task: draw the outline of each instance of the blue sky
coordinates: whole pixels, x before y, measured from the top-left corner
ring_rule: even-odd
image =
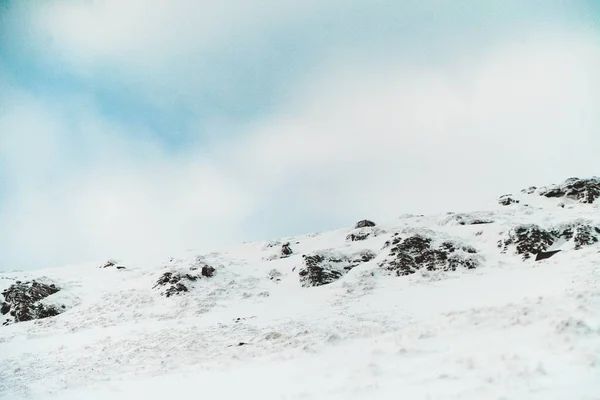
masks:
[[[174,252],[191,246],[205,250],[234,242],[334,228],[364,217],[389,218],[407,212],[442,211],[482,206],[505,190],[557,180],[572,175],[594,175],[598,172],[600,84],[600,9],[595,1],[320,1],[228,0],[218,3],[199,1],[53,1],[0,2],[0,269],[33,268],[111,257]]]

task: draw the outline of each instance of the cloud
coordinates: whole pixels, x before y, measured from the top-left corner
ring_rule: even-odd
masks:
[[[251,198],[238,190],[233,180],[215,167],[207,157],[195,158],[201,152],[195,151],[175,157],[167,155],[158,144],[131,135],[132,126],[122,126],[96,113],[93,103],[75,99],[66,99],[59,105],[52,107],[50,99],[37,99],[17,93],[11,96],[12,103],[0,116],[0,162],[3,180],[7,185],[0,208],[2,224],[0,235],[4,266],[44,266],[103,257],[140,255],[151,256],[192,246],[206,249],[218,244],[241,238],[236,229],[237,223],[245,217]]]
[[[69,86],[51,85],[43,90],[26,85],[27,78],[0,71],[0,268],[30,268],[103,258],[166,255],[191,246],[207,252],[228,243],[335,228],[362,218],[388,219],[400,214],[473,209],[492,203],[497,195],[532,184],[544,184],[573,175],[594,175],[599,167],[600,50],[597,33],[561,21],[547,26],[531,23],[536,7],[511,3],[507,9],[524,11],[521,19],[511,19],[509,11],[490,10],[474,22],[471,17],[480,2],[471,2],[464,15],[455,10],[444,20],[445,2],[382,2],[378,15],[362,1],[342,8],[337,1],[305,2],[297,7],[273,1],[206,3],[168,2],[47,2],[34,9],[21,4],[11,16],[22,15],[30,32],[14,51],[48,67],[49,73],[70,76]],[[174,144],[164,138],[181,128],[186,140]],[[156,116],[166,122],[159,126],[146,122]],[[488,39],[467,38],[477,32]],[[25,31],[12,26],[12,33]],[[469,21],[462,31],[460,21]],[[511,32],[501,30],[504,22]]]
[[[238,156],[245,161],[243,170],[253,177],[266,176],[267,196],[286,195],[279,189],[285,185],[293,194],[280,200],[290,204],[301,213],[324,212],[338,220],[363,212],[389,216],[403,211],[416,212],[475,207],[499,195],[498,190],[512,190],[519,185],[539,184],[575,174],[590,174],[599,166],[595,154],[600,148],[600,139],[596,134],[600,121],[595,110],[600,103],[598,71],[600,67],[600,49],[593,37],[543,35],[515,44],[508,44],[489,49],[483,56],[464,60],[450,66],[415,69],[398,60],[391,60],[378,67],[361,65],[331,70],[315,81],[289,111],[251,130]]]

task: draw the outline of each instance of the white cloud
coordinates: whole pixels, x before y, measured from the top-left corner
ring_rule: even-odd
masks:
[[[198,139],[186,149],[168,153],[159,141],[148,139],[162,134],[103,114],[93,97],[70,95],[34,95],[21,88],[2,87],[0,122],[0,172],[8,188],[0,205],[0,267],[44,266],[88,259],[164,253],[190,246],[209,250],[218,245],[247,239],[321,229],[367,217],[377,219],[406,213],[476,208],[506,191],[553,181],[570,176],[598,174],[600,145],[600,50],[595,33],[565,29],[511,37],[481,51],[467,53],[428,65],[395,52],[368,58],[365,52],[335,53],[321,62],[319,72],[289,83],[272,112],[241,124],[221,124],[198,117],[187,136]],[[156,94],[153,85],[186,92],[185,99],[194,103],[198,87],[193,69],[202,54],[234,42],[264,25],[282,25],[325,6],[309,1],[299,10],[267,0],[261,3],[231,2],[185,8],[186,2],[109,2],[48,3],[40,7],[30,21],[49,42],[46,56],[63,61],[85,78],[114,67],[124,73],[118,78]],[[173,98],[158,96],[157,103],[168,107]],[[207,140],[206,127],[217,133]]]
[[[387,62],[380,68],[362,64],[343,74],[334,68],[312,84],[288,112],[255,127],[247,136],[247,143],[240,147],[239,157],[245,160],[244,171],[257,181],[260,176],[270,177],[264,182],[266,196],[282,196],[301,210],[311,207],[309,212],[324,212],[346,218],[359,212],[391,215],[399,213],[475,207],[487,199],[493,201],[499,190],[513,190],[521,185],[540,184],[578,174],[591,175],[600,165],[595,155],[600,149],[600,119],[596,111],[600,103],[600,49],[594,37],[543,35],[518,43],[492,48],[480,58],[468,59],[456,64],[417,70],[401,62]],[[293,196],[301,194],[300,198],[287,198],[280,186],[294,186]]]
[[[15,102],[0,115],[0,160],[3,176],[8,184],[0,209],[2,222],[0,237],[4,267],[58,264],[101,257],[162,254],[191,246],[207,249],[220,243],[242,239],[237,227],[249,211],[251,197],[237,189],[233,178],[219,170],[207,158],[195,158],[196,151],[174,157],[166,156],[157,143],[147,142],[132,135],[133,126],[126,127],[105,119],[95,112],[92,103],[79,104],[82,99],[73,99],[58,106],[51,106],[50,99],[36,99],[20,94],[11,97]]]

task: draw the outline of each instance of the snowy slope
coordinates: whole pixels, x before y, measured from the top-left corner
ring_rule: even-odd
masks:
[[[516,227],[534,225],[561,233],[565,226],[583,224],[600,228],[600,199],[588,205],[574,198],[545,197],[533,189],[512,197],[518,201],[507,206],[495,205],[489,211],[425,216],[403,216],[375,227],[344,229],[275,241],[245,244],[210,254],[189,253],[151,264],[125,260],[103,269],[100,263],[36,271],[0,273],[0,292],[18,281],[34,280],[54,284],[62,290],[42,300],[67,310],[55,317],[0,326],[0,399],[162,399],[166,398],[355,399],[600,399],[600,243],[591,243],[576,250],[575,239],[558,238],[547,248],[563,250],[549,259],[537,262],[516,252],[515,246],[498,247]],[[441,243],[448,240],[477,249],[478,268],[428,271],[424,268],[402,277],[385,268],[390,259],[390,240],[417,234]],[[304,288],[300,274],[305,265],[304,255],[318,254],[336,260],[341,277],[328,285]],[[154,286],[165,272],[199,275],[202,265],[215,267],[215,276],[183,281],[188,290],[166,298],[164,286]],[[375,257],[346,271],[358,254],[371,253]],[[365,240],[352,241],[347,236],[353,233],[370,233]],[[293,254],[282,258],[281,246],[288,241]]]

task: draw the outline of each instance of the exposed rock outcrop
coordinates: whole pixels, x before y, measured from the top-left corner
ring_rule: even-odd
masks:
[[[516,204],[520,203],[520,201],[514,198],[512,194],[506,194],[504,195],[503,195],[498,198],[498,202],[499,204],[504,206],[508,206],[512,204]]]
[[[514,247],[516,254],[522,255],[524,259],[528,259],[532,256],[542,251],[546,251],[557,239],[557,232],[548,231],[534,224],[519,226],[509,231],[506,238],[498,242],[498,245],[505,254],[510,247]]]
[[[299,270],[299,274],[301,283],[304,287],[320,286],[329,284],[339,279],[346,273],[362,263],[368,262],[375,258],[376,254],[369,250],[360,251],[351,255],[347,255],[331,250],[323,250],[310,255],[303,255],[304,266]]]
[[[208,278],[213,277],[216,268],[208,265],[202,266],[200,274],[194,274],[170,271],[162,274],[156,282],[153,288],[164,288],[163,295],[167,297],[178,294],[188,292],[189,288],[185,285],[198,280],[203,277]],[[190,270],[196,270],[198,267],[194,267]]]
[[[7,325],[13,322],[21,322],[45,318],[58,315],[62,312],[62,308],[40,302],[43,299],[61,290],[53,284],[47,284],[35,281],[29,282],[17,282],[1,293],[4,299],[0,307],[0,311],[3,316],[7,314],[13,318],[8,318],[3,325]]]
[[[543,196],[550,198],[562,198],[564,197],[579,201],[581,203],[594,203],[600,196],[600,178],[595,177],[590,179],[571,178],[560,184],[546,187],[538,189],[538,193]]]
[[[573,241],[573,250],[578,250],[584,247],[598,243],[600,240],[600,228],[582,221],[576,221],[556,227],[545,229],[537,225],[522,225],[514,228],[507,232],[506,237],[498,242],[498,245],[505,254],[510,248],[514,248],[515,254],[522,255],[525,260],[541,252],[545,252],[560,240],[564,242]]]
[[[388,258],[379,264],[383,269],[394,272],[398,276],[410,275],[423,268],[429,271],[443,270],[444,271],[453,271],[460,267],[471,269],[476,268],[480,262],[475,249],[469,246],[459,244],[452,241],[448,241],[438,242],[430,237],[420,234],[414,234],[405,238],[401,237],[400,234],[395,234],[392,240],[388,241],[385,246],[390,248],[390,252]]]

